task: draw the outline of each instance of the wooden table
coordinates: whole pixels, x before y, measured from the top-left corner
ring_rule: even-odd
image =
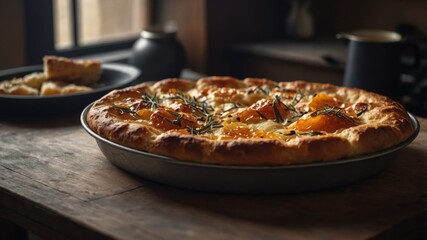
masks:
[[[407,147],[391,156],[394,160],[388,168],[377,176],[349,186],[311,193],[284,195],[227,195],[188,191],[155,183],[131,175],[115,167],[102,155],[95,142],[82,128],[76,115],[46,118],[0,116],[0,218],[24,227],[45,239],[299,239],[427,239],[427,119],[420,119],[421,131],[417,139]]]

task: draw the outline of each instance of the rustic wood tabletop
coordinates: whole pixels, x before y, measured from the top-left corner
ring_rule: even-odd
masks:
[[[93,138],[86,133],[80,124],[78,114],[59,117],[12,117],[0,116],[0,218],[23,227],[46,239],[296,239],[427,239],[427,119],[418,118],[422,129],[414,142],[390,156],[393,160],[390,166],[376,176],[351,185],[322,191],[296,194],[248,195],[218,194],[185,190],[156,183],[132,175],[114,166],[104,157]]]

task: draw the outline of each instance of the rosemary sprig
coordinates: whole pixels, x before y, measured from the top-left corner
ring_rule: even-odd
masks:
[[[291,136],[296,134],[297,133],[293,130],[292,130],[288,133],[283,135]]]
[[[285,133],[283,134],[287,136],[300,135],[306,135],[313,136],[324,135],[324,133],[317,131],[300,132],[296,132],[295,130],[291,130],[287,133]]]
[[[294,96],[290,104],[285,106],[287,107],[287,108],[292,111],[296,113],[297,113],[299,112],[295,109],[295,105],[299,103],[304,96],[302,93],[298,92],[294,95]]]
[[[302,92],[297,92],[294,97],[292,101],[291,105],[295,105],[299,103],[300,102],[303,97],[304,99],[304,94],[300,93]]]
[[[181,122],[176,119],[172,120],[165,116],[159,113],[156,114],[156,115],[166,121],[170,123],[178,126],[181,127]]]
[[[266,88],[262,88],[261,86],[256,86],[255,89],[248,91],[248,94],[252,94],[258,91],[262,92],[265,95],[269,95],[270,90]]]
[[[258,115],[262,118],[267,120],[268,118],[260,112],[257,110],[255,110]]]
[[[223,127],[223,126],[220,121],[218,121],[214,120],[213,115],[211,114],[209,115],[208,115],[205,122],[201,127],[197,128],[192,128],[188,126],[186,126],[187,130],[191,133],[189,134],[198,135],[199,135],[211,132],[216,129],[219,128]]]
[[[172,120],[171,120],[173,124],[178,125],[180,127],[182,126],[182,122],[180,121],[185,120],[189,122],[194,122],[193,120],[188,118],[184,115],[174,111],[168,110],[166,110],[168,113],[176,117],[176,119]]]
[[[307,132],[302,132],[298,134],[303,135],[315,136],[322,135],[324,134],[322,132],[314,131],[311,131]]]
[[[120,110],[122,113],[136,114],[137,112],[132,110],[129,108],[122,107],[115,105],[113,105],[112,108]]]
[[[284,120],[280,113],[279,108],[278,110],[277,104],[284,104],[281,101],[279,96],[278,95],[274,95],[276,96],[274,97],[272,105],[275,118],[275,121],[278,123],[282,123]]]
[[[160,100],[156,95],[152,96],[146,93],[144,93],[144,94],[141,101],[150,107],[151,110],[153,111],[158,107],[160,106]]]
[[[361,116],[362,114],[368,110],[368,105],[363,105],[361,110],[357,113],[357,117]]]
[[[235,102],[230,103],[233,105],[229,108],[224,110],[224,112],[228,112],[233,110],[236,109],[243,107],[244,106],[240,104]]]
[[[344,113],[341,112],[342,108],[338,107],[335,107],[327,104],[327,106],[318,110],[315,111],[309,116],[314,117],[321,114],[326,115],[334,115],[338,117],[347,121],[348,121],[354,125],[356,125],[355,121],[349,116]]]
[[[210,112],[214,111],[214,108],[205,101],[200,101],[194,97],[187,96],[183,93],[182,92],[178,92],[174,95],[172,95],[167,98],[170,99],[175,100],[179,100],[181,101],[186,105],[195,111],[200,113],[206,116],[210,114]]]

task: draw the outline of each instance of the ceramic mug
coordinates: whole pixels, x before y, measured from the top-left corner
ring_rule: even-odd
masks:
[[[409,49],[413,52],[414,58],[412,67],[416,67],[419,63],[419,52],[418,48],[415,44],[411,44],[402,40],[402,36],[396,32],[380,30],[356,30],[358,31],[346,32],[337,34],[337,38],[348,41],[348,53],[344,76],[343,85],[348,87],[359,88],[385,95],[395,99],[399,98],[401,94],[401,76],[403,67],[401,63],[401,59],[403,51]]]

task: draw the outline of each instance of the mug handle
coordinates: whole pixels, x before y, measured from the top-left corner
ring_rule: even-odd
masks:
[[[403,59],[402,64],[403,68],[403,72],[412,72],[410,71],[420,67],[421,55],[419,46],[414,42],[403,41],[402,44],[401,51],[401,55],[403,55],[403,52],[411,52],[411,60]]]

